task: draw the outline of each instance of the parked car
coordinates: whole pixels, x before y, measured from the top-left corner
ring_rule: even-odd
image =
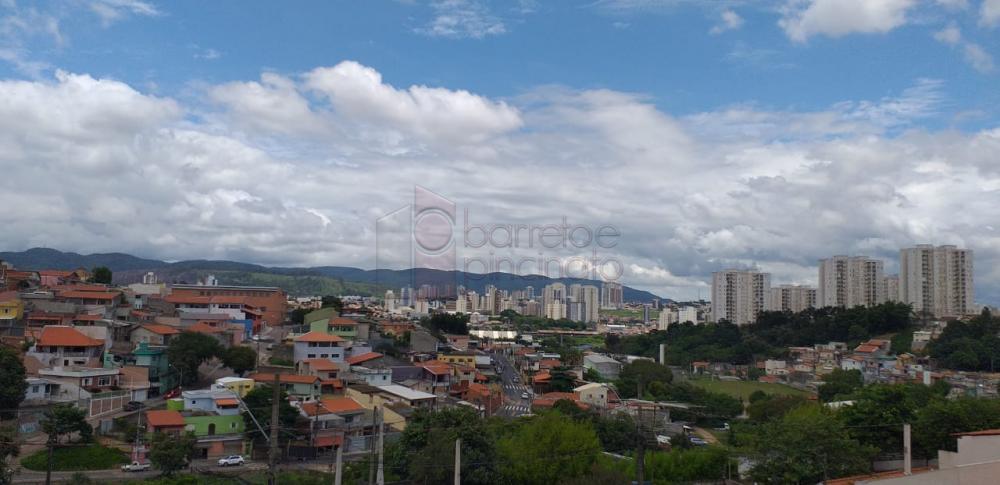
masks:
[[[523,392],[521,395],[521,398],[524,399],[529,399],[530,397],[530,396],[527,392]]]
[[[706,446],[709,444],[704,439],[697,437],[690,437],[689,439],[691,444],[698,446]]]
[[[143,408],[144,406],[145,405],[141,402],[135,401],[130,401],[124,406],[124,410],[127,411],[135,411]]]
[[[659,447],[664,448],[669,448],[671,444],[671,437],[664,435],[656,435],[656,440]]]
[[[239,455],[232,455],[225,457],[221,458],[217,461],[219,466],[237,466],[242,465],[246,462],[243,457]]]
[[[180,396],[182,391],[179,387],[168,391],[163,395],[164,399],[172,399]]]
[[[147,471],[151,469],[151,465],[148,463],[140,463],[137,461],[133,461],[132,463],[123,465],[121,467],[122,472],[136,472]]]

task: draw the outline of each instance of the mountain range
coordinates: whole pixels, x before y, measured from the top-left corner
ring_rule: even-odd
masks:
[[[337,294],[379,295],[387,289],[396,291],[405,286],[414,286],[414,282],[436,285],[462,285],[481,294],[487,285],[510,291],[532,286],[538,294],[543,287],[551,283],[602,285],[599,281],[575,278],[551,278],[537,275],[523,276],[507,273],[478,274],[459,271],[444,271],[420,268],[409,270],[366,270],[352,267],[326,266],[301,268],[287,267],[271,267],[254,264],[222,260],[191,260],[172,262],[142,258],[123,253],[101,253],[84,255],[47,248],[34,248],[20,252],[0,252],[0,260],[5,261],[20,269],[71,269],[104,266],[112,270],[115,284],[128,284],[141,281],[145,272],[154,272],[160,281],[172,283],[194,283],[210,274],[215,275],[221,284],[281,287],[294,296]],[[650,302],[658,296],[646,291],[623,286],[623,299],[629,302]]]

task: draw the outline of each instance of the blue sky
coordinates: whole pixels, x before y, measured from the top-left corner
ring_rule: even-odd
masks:
[[[932,1],[912,2],[903,25],[881,32],[837,35],[813,34],[804,41],[794,41],[780,25],[784,2],[651,0],[612,2],[436,2],[380,1],[301,2],[292,10],[277,3],[232,1],[147,3],[157,14],[145,15],[124,9],[120,17],[101,27],[99,16],[71,3],[59,2],[29,7],[58,17],[62,41],[54,42],[43,33],[34,34],[26,44],[30,58],[62,69],[116,78],[159,94],[176,95],[196,81],[215,83],[256,77],[262,69],[291,74],[349,58],[378,69],[388,83],[456,86],[493,97],[511,97],[540,85],[553,84],[583,89],[606,88],[649,95],[660,108],[679,114],[711,110],[731,104],[754,103],[779,109],[819,110],[844,100],[877,99],[897,93],[919,78],[943,79],[950,96],[947,114],[924,122],[947,126],[981,125],[983,117],[994,119],[1000,98],[995,71],[979,72],[963,58],[962,49],[934,39],[934,33],[953,25],[960,29],[963,41],[981,45],[987,53],[998,44],[997,29],[984,25],[977,0],[948,8]],[[430,28],[439,16],[470,10],[477,25],[455,27],[456,34],[434,33]],[[714,34],[712,29],[724,25],[723,11],[737,15],[739,25]],[[972,110],[984,113],[955,120],[947,115]],[[7,76],[22,75],[9,63],[2,68]]]
[[[545,224],[563,218],[592,227],[612,223],[622,231],[621,244],[605,255],[624,264],[624,283],[681,299],[705,296],[711,272],[730,267],[756,267],[772,273],[774,283],[815,284],[817,259],[841,253],[881,257],[893,273],[900,248],[919,243],[954,244],[975,249],[977,300],[1000,303],[1000,227],[992,225],[1000,198],[1000,67],[1000,0],[591,0],[580,2],[437,0],[272,3],[237,1],[74,0],[54,2],[0,2],[0,205],[21,209],[0,214],[10,251],[42,246],[81,252],[121,251],[165,259],[219,258],[269,264],[374,266],[375,220],[413,200],[413,185],[425,186],[471,211],[476,222]]]

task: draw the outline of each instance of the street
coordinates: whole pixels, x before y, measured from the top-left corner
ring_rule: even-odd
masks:
[[[515,383],[514,379],[517,373],[505,354],[501,352],[494,352],[490,354],[495,363],[503,369],[500,375],[504,396],[504,404],[496,414],[499,416],[516,417],[530,413],[530,407],[531,403],[530,399],[522,399],[522,393],[528,393],[530,397],[534,395],[530,388],[522,384]]]
[[[95,480],[103,480],[113,483],[128,480],[138,480],[149,479],[159,476],[160,472],[156,470],[141,472],[124,472],[116,468],[116,469],[75,472],[52,472],[53,482],[64,482],[70,479],[75,473],[82,473]],[[261,471],[267,469],[267,464],[263,462],[249,462],[241,466],[224,467],[218,466],[217,460],[193,460],[190,470],[185,470],[179,473],[198,473],[209,472],[215,474],[242,474],[252,471]],[[45,471],[33,471],[22,469],[13,475],[12,483],[30,484],[35,483],[44,483]]]

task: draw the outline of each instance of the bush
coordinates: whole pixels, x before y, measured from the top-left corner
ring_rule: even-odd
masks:
[[[83,446],[56,447],[53,452],[53,471],[60,471],[100,470],[111,469],[128,462],[128,455],[119,449],[106,447],[99,444],[91,444]],[[45,471],[47,466],[47,450],[43,449],[24,458],[21,463],[24,468],[36,471]]]

